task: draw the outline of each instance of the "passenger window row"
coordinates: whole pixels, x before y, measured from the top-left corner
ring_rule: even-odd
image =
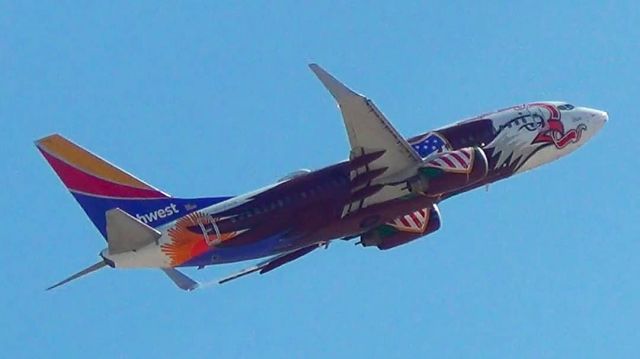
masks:
[[[327,182],[323,182],[316,186],[304,191],[299,192],[294,195],[287,195],[279,199],[251,208],[237,216],[231,217],[231,222],[233,223],[247,219],[259,215],[268,213],[280,208],[290,205],[299,200],[305,200],[314,196],[332,187],[340,186],[346,184],[348,181],[346,177],[342,176],[338,176]]]

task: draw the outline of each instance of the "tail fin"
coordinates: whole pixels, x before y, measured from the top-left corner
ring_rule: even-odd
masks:
[[[59,135],[55,134],[36,141],[36,145],[45,158],[81,206],[91,220],[105,238],[107,235],[105,214],[109,209],[118,208],[152,227],[156,227],[188,213],[229,198],[230,197],[219,197],[192,199],[177,199],[146,183]]]
[[[170,196],[149,185],[61,136],[56,133],[36,141],[36,145],[70,191],[100,196],[127,198],[165,198]]]

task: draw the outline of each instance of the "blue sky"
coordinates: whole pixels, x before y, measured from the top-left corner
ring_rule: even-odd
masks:
[[[1,225],[0,278],[5,287],[0,296],[0,355],[8,357],[313,357],[636,357],[640,349],[640,257],[637,133],[639,95],[640,7],[636,1],[598,2],[407,2],[343,2],[316,4],[297,2],[63,2],[0,2],[0,147]],[[370,96],[404,135],[412,135],[479,113],[528,101],[556,99],[609,111],[610,121],[600,134],[575,154],[542,168],[442,203],[443,229],[428,237],[388,252],[339,243],[274,272],[187,294],[174,289],[158,270],[103,271],[50,293],[43,288],[95,261],[105,243],[32,145],[34,140],[55,131],[61,133],[175,196],[235,195],[263,186],[298,168],[317,168],[347,157],[348,146],[339,113],[330,97],[305,65],[317,61],[356,90]],[[238,264],[188,272],[201,280],[215,279],[246,265]]]

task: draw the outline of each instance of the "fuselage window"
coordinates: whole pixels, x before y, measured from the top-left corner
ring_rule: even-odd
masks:
[[[557,108],[558,110],[567,111],[571,110],[575,108],[573,105],[569,104],[558,105]]]

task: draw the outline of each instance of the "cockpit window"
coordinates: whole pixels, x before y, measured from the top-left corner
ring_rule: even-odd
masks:
[[[573,105],[569,104],[558,105],[557,108],[558,110],[567,111],[571,110],[575,108]]]

